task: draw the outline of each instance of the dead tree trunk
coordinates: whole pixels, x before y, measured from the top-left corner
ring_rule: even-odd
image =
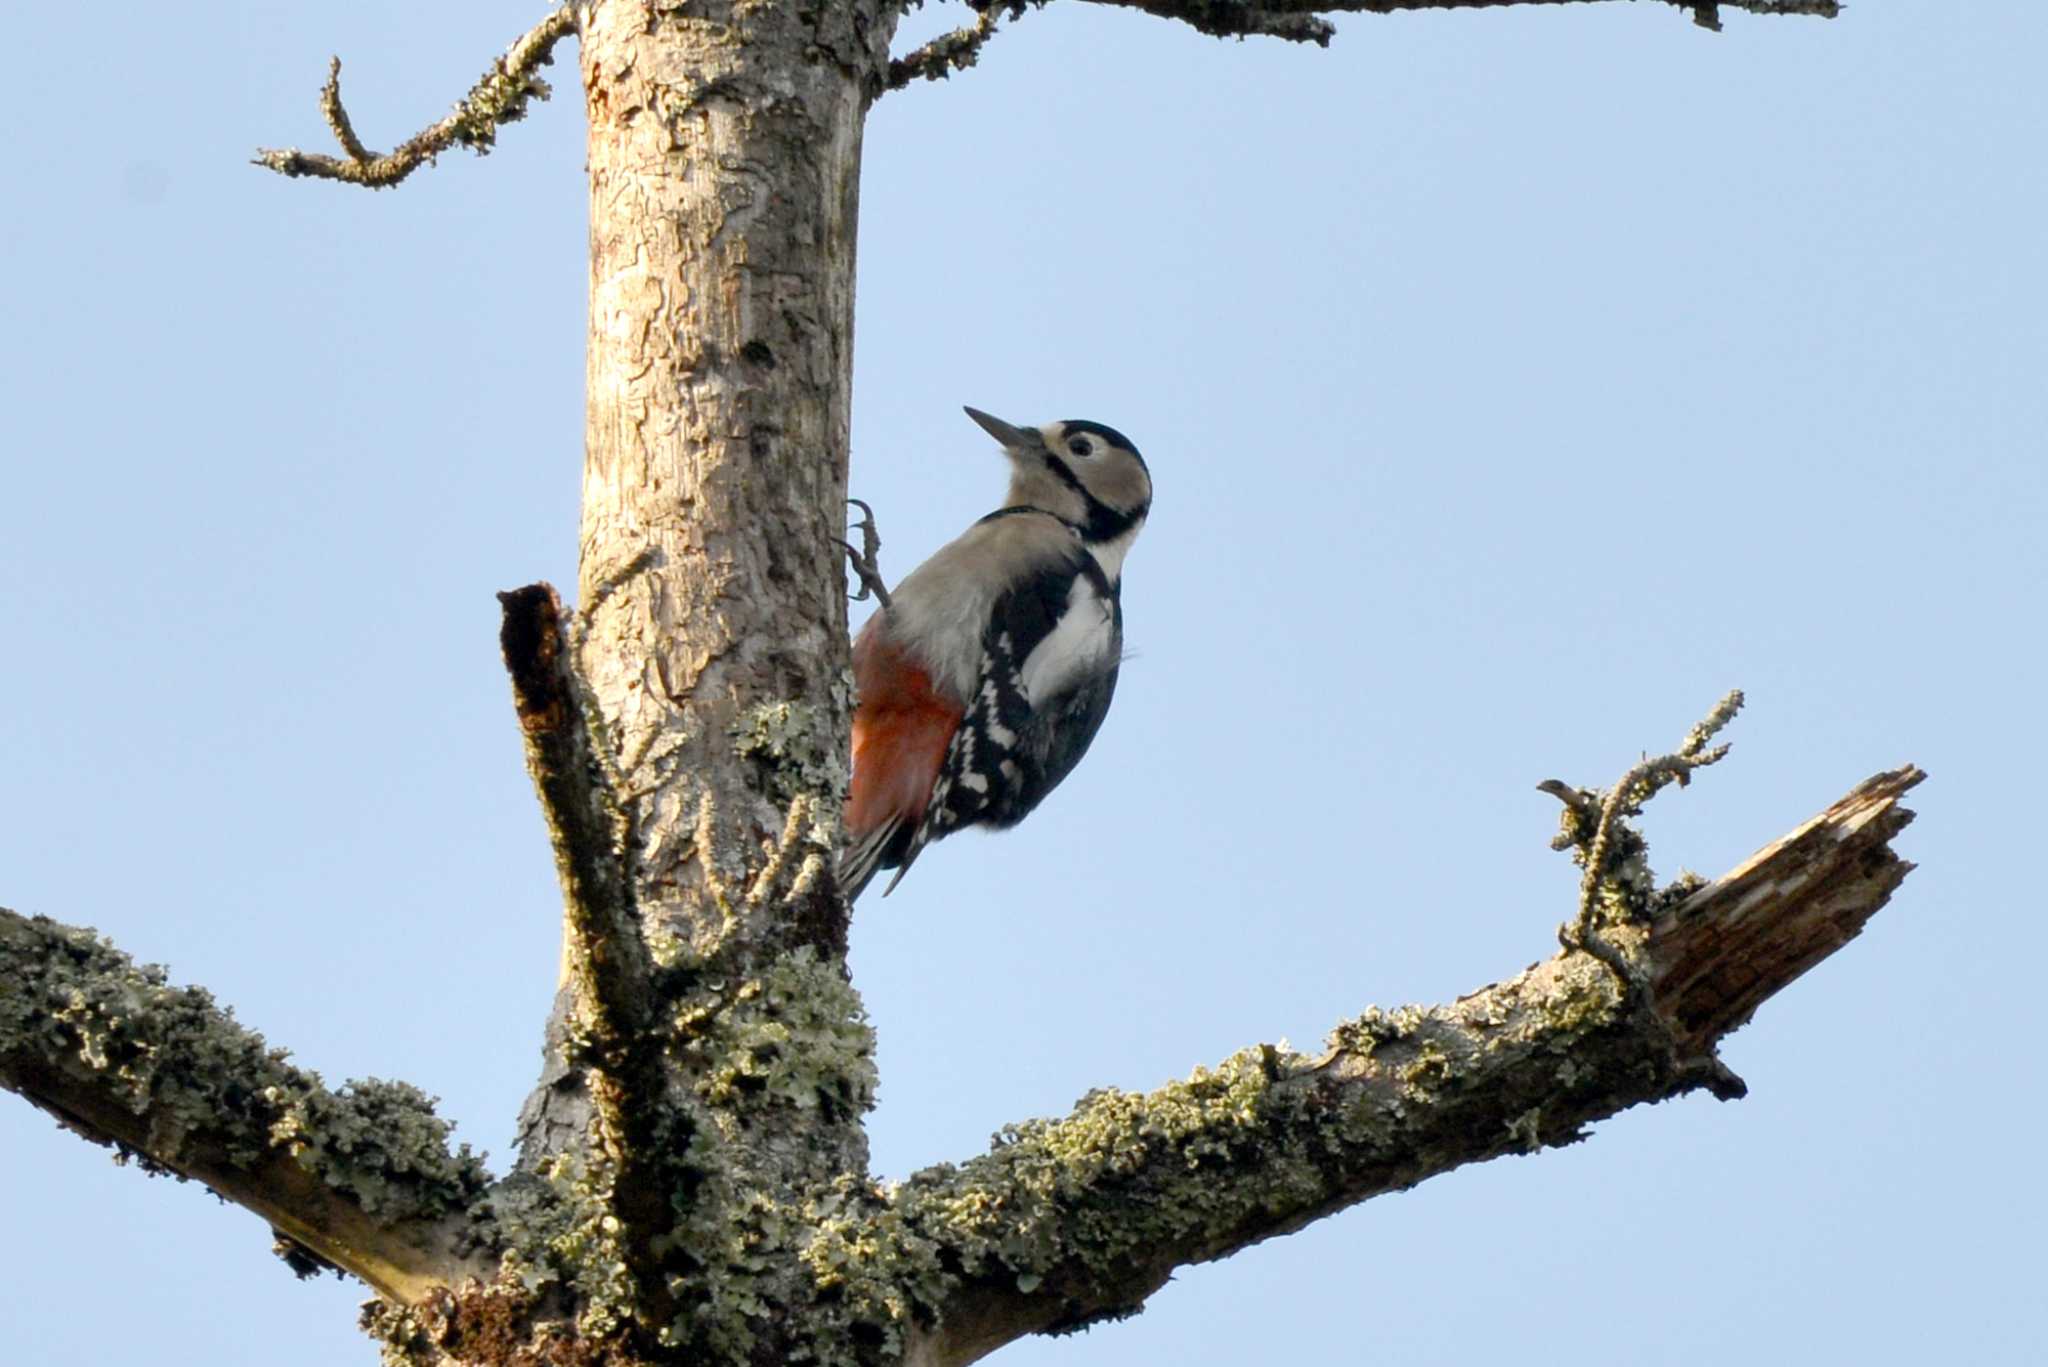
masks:
[[[527,1111],[521,1169],[537,1174],[568,1158],[611,1221],[617,1303],[608,1313],[640,1354],[800,1361],[815,1355],[816,1327],[769,1311],[804,1299],[794,1286],[771,1291],[749,1267],[795,1277],[793,1210],[865,1182],[867,1152],[860,1122],[872,1095],[871,1039],[844,967],[846,908],[831,879],[850,705],[842,562],[861,120],[886,74],[894,11],[877,2],[820,8],[738,3],[704,10],[597,4],[584,19],[581,64],[590,129],[591,260],[588,407],[578,614],[565,622],[544,590],[506,596],[506,646],[568,896],[565,997],[550,1036],[551,1076]],[[658,1250],[693,1246],[687,1275]]]
[[[873,1096],[872,1038],[845,968],[847,909],[832,879],[850,702],[840,541],[846,487],[856,216],[863,114],[883,90],[970,63],[1005,8],[900,60],[888,56],[898,3],[592,3],[555,13],[515,47],[451,116],[385,156],[360,146],[332,78],[321,102],[343,156],[264,153],[274,170],[386,186],[458,142],[481,147],[542,88],[533,73],[560,39],[580,29],[591,191],[589,400],[578,603],[570,612],[545,585],[504,594],[504,659],[565,894],[564,979],[515,1172],[494,1180],[403,1083],[325,1090],[192,990],[174,988],[85,932],[0,912],[0,1081],[85,1135],[207,1184],[272,1223],[294,1267],[337,1266],[379,1293],[364,1320],[393,1360],[418,1363],[966,1363],[1023,1334],[1069,1327],[1134,1308],[1172,1272],[1466,1162],[1563,1141],[1598,1116],[1697,1087],[1739,1092],[1713,1050],[1764,998],[1858,931],[1907,871],[1889,849],[1915,769],[1881,775],[1719,885],[1656,891],[1626,816],[1660,784],[1710,760],[1705,731],[1604,795],[1557,785],[1589,882],[1559,957],[1446,1008],[1372,1012],[1338,1026],[1315,1058],[1261,1045],[1146,1097],[1099,1091],[1065,1121],[1022,1123],[990,1154],[886,1188],[869,1175],[861,1119]],[[1148,3],[1139,6],[1218,31],[1325,40],[1328,25],[1302,8]]]

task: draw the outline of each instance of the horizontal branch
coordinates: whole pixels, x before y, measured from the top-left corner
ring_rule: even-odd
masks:
[[[288,1240],[393,1298],[408,1301],[443,1283],[491,1273],[476,1251],[483,1228],[473,1214],[489,1178],[466,1144],[450,1152],[447,1123],[434,1115],[430,1099],[406,1084],[365,1080],[329,1092],[315,1074],[295,1067],[199,989],[170,987],[155,966],[138,966],[93,933],[0,909],[0,1087],[16,1092],[85,1138],[115,1147],[148,1170],[203,1182],[220,1196],[257,1214]]]
[[[574,5],[564,5],[519,39],[485,74],[448,116],[405,141],[388,154],[374,154],[360,142],[340,96],[340,59],[334,57],[320,99],[322,114],[344,155],[339,157],[294,149],[260,149],[253,161],[285,176],[322,178],[374,188],[396,186],[420,166],[458,143],[484,154],[494,145],[497,127],[524,118],[530,99],[548,99],[552,89],[535,73],[550,62],[555,44],[578,28],[577,11]]]
[[[1759,1004],[1853,937],[1912,869],[1888,845],[1913,816],[1898,800],[1925,775],[1911,766],[1876,776],[1790,835],[1643,924],[1605,927],[1605,943],[1626,958],[1627,978],[1587,952],[1571,950],[1447,1006],[1368,1012],[1336,1028],[1320,1058],[1260,1045],[1148,1095],[1095,1091],[1066,1119],[1010,1126],[987,1156],[917,1174],[868,1212],[822,1234],[812,1260],[832,1267],[837,1245],[893,1248],[905,1262],[926,1267],[928,1328],[907,1357],[920,1367],[965,1364],[1028,1332],[1056,1332],[1132,1312],[1180,1266],[1217,1258],[1369,1198],[1478,1160],[1572,1142],[1593,1122],[1629,1107],[1701,1088],[1728,1099],[1744,1090],[1713,1054],[1719,1038],[1746,1021]]]
[[[1601,0],[1089,0],[1093,3],[1123,7],[1186,23],[1204,33],[1220,37],[1272,37],[1326,46],[1335,33],[1335,27],[1319,15],[1334,13],[1389,13],[1398,11],[1488,8],[1515,5],[1597,3]],[[1690,12],[1696,24],[1712,29],[1719,29],[1718,10],[1724,7],[1759,14],[1836,18],[1841,8],[1837,0],[1663,0],[1666,4]]]

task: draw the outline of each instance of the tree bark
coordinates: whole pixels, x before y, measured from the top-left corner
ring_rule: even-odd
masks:
[[[844,967],[846,910],[831,877],[851,702],[840,542],[847,471],[861,119],[886,77],[894,11],[882,3],[803,7],[742,2],[707,6],[595,4],[585,14],[580,58],[589,124],[591,251],[588,399],[578,616],[557,626],[544,603],[507,604],[509,664],[521,620],[543,655],[558,634],[556,734],[572,753],[553,762],[554,792],[529,719],[529,752],[566,876],[565,996],[549,1038],[550,1068],[529,1110],[521,1168],[540,1173],[566,1157],[581,1165],[616,1255],[614,1317],[635,1327],[639,1352],[678,1347],[795,1361],[812,1329],[765,1313],[798,1293],[727,1285],[737,1267],[786,1249],[788,1216],[760,1208],[864,1179],[873,1043]],[[696,1277],[682,1278],[652,1250],[709,1239]]]

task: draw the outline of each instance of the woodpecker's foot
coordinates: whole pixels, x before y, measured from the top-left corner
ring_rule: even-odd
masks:
[[[860,581],[860,590],[852,596],[851,601],[861,601],[873,596],[885,611],[890,607],[890,597],[879,569],[878,556],[881,543],[871,507],[860,499],[848,498],[848,503],[859,508],[863,515],[858,524],[862,534],[862,548],[857,550],[850,542],[841,542],[848,556],[852,571]]]

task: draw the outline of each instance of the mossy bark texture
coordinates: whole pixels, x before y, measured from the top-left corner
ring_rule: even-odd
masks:
[[[1259,1045],[1147,1095],[1097,1091],[1065,1119],[1017,1124],[985,1155],[886,1184],[870,1176],[862,1120],[874,1097],[873,1039],[844,965],[847,909],[831,879],[851,701],[840,546],[847,467],[857,189],[864,110],[892,81],[888,45],[900,6],[883,0],[808,5],[780,0],[596,0],[574,8],[590,131],[591,305],[581,573],[573,610],[544,584],[503,594],[505,664],[565,895],[563,982],[513,1172],[496,1178],[448,1138],[424,1097],[400,1082],[325,1088],[213,1003],[83,931],[0,911],[0,1084],[148,1169],[200,1181],[269,1222],[294,1269],[342,1268],[375,1290],[363,1322],[393,1364],[965,1364],[1026,1333],[1057,1331],[1133,1311],[1171,1272],[1467,1162],[1568,1141],[1599,1116],[1692,1089],[1739,1090],[1713,1050],[1761,1001],[1856,933],[1908,869],[1889,849],[1915,769],[1881,775],[1720,883],[1663,898],[1616,891],[1568,952],[1446,1007],[1371,1011],[1338,1026],[1315,1057]],[[522,108],[533,64],[568,26],[552,18],[494,71]],[[279,170],[366,181],[355,152],[343,159],[267,153]],[[331,84],[329,123],[347,127]]]
[[[404,1084],[356,1083],[336,1094],[286,1064],[198,990],[173,988],[86,933],[0,911],[0,1083],[150,1168],[195,1178],[271,1221],[299,1249],[360,1276],[383,1295],[364,1316],[394,1362],[781,1362],[965,1364],[1026,1333],[1059,1331],[1132,1311],[1179,1266],[1215,1257],[1472,1161],[1569,1142],[1604,1115],[1699,1088],[1741,1094],[1712,1050],[1768,997],[1855,936],[1911,869],[1889,847],[1911,816],[1899,800],[1923,775],[1910,767],[1879,775],[1718,881],[1607,918],[1600,931],[1615,963],[1573,949],[1447,1006],[1367,1012],[1336,1027],[1315,1057],[1259,1045],[1147,1095],[1096,1091],[1067,1118],[1011,1126],[987,1155],[884,1186],[867,1176],[852,1133],[872,1094],[871,1043],[841,962],[806,944],[702,977],[704,960],[680,949],[650,979],[663,1091],[612,1135],[589,1103],[582,1131],[551,1149],[531,1138],[518,1172],[493,1183]],[[559,1015],[553,1087],[583,1087],[616,1065],[569,1011]],[[632,1209],[620,1177],[630,1161],[659,1194],[655,1213]]]

